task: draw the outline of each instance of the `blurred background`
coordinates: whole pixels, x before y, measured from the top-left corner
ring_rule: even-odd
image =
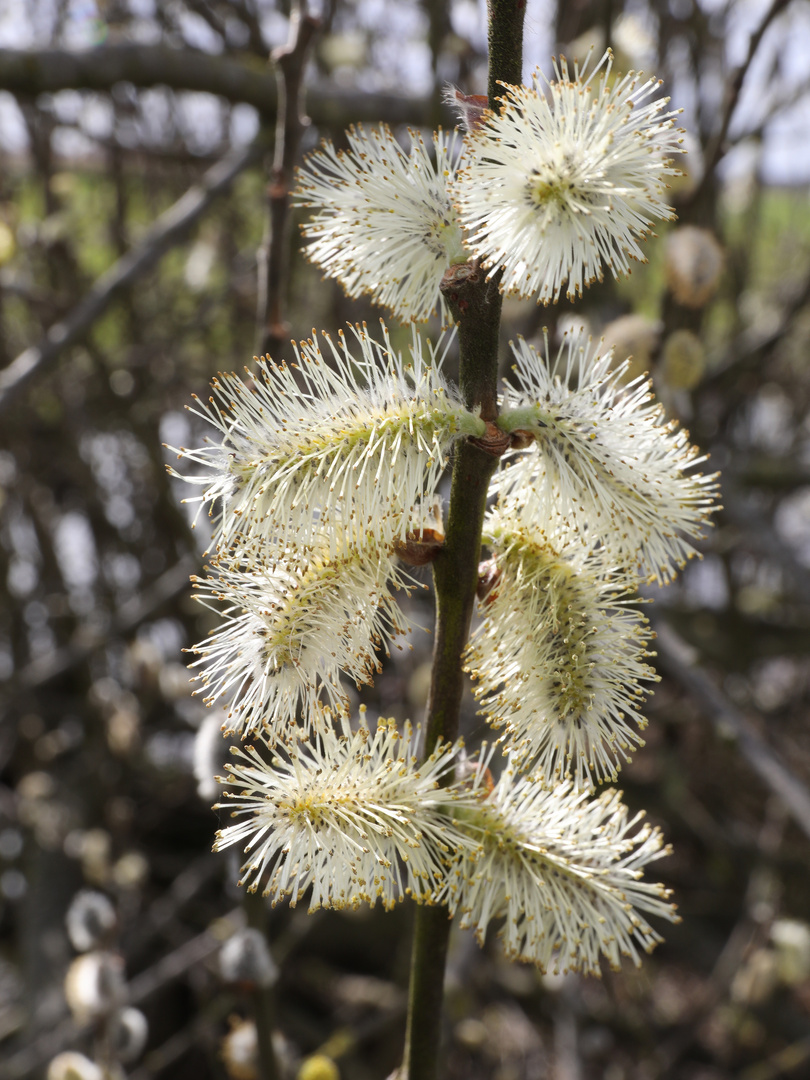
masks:
[[[211,617],[190,599],[188,577],[201,566],[206,524],[195,531],[164,445],[198,445],[205,433],[185,407],[218,370],[239,369],[270,342],[274,357],[291,356],[290,338],[383,314],[368,303],[349,301],[301,258],[296,218],[275,257],[284,275],[271,312],[266,284],[268,219],[287,162],[273,161],[279,91],[269,53],[291,41],[289,4],[267,0],[5,0],[0,6],[0,690],[0,1075],[11,1080],[43,1076],[55,1055],[74,1049],[138,1078],[253,1078],[254,1012],[272,998],[221,960],[221,946],[245,925],[267,929],[276,966],[277,1049],[289,1077],[316,1051],[330,1056],[344,1080],[384,1078],[398,1062],[403,1038],[411,910],[315,914],[241,902],[235,859],[212,855],[221,717],[193,698],[182,651],[205,636]],[[448,976],[446,1077],[461,1080],[750,1080],[810,1076],[810,543],[810,4],[805,0],[535,1],[526,10],[526,74],[561,50],[574,59],[611,43],[618,67],[660,75],[687,131],[686,173],[671,190],[680,219],[648,242],[649,261],[626,280],[593,287],[575,306],[506,302],[503,339],[584,323],[652,377],[658,397],[721,471],[724,509],[680,582],[654,595],[661,682],[648,708],[647,746],[619,777],[628,802],[663,827],[675,853],[651,869],[674,890],[683,919],[644,966],[594,980],[546,977],[503,961],[495,935],[483,950],[465,933],[454,935]],[[440,101],[446,81],[474,94],[485,91],[485,10],[473,0],[337,0],[316,8],[303,74],[310,125],[299,133],[302,153],[356,121],[387,121],[395,130],[455,123]],[[422,718],[432,639],[418,631],[364,696],[372,712]],[[109,1002],[119,997],[141,1013],[116,1033],[120,1053],[110,1051]],[[415,620],[431,626],[429,594],[412,598]],[[464,723],[473,741],[483,731],[469,698]]]

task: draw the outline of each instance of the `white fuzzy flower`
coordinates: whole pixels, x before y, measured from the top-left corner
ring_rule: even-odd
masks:
[[[546,784],[574,775],[577,789],[614,777],[631,750],[644,743],[639,733],[647,724],[638,709],[647,692],[644,685],[658,678],[645,660],[650,634],[645,617],[628,605],[634,598],[633,581],[611,569],[603,551],[590,550],[559,522],[546,532],[522,519],[518,506],[506,504],[489,513],[484,526],[484,541],[493,552],[497,579],[481,605],[485,618],[468,646],[466,664],[475,681],[474,692],[492,724],[506,727],[507,748],[517,764],[540,772]]]
[[[215,850],[240,843],[249,857],[243,869],[244,880],[252,891],[260,888],[276,902],[289,895],[294,906],[311,885],[310,909],[374,903],[379,897],[387,908],[408,893],[420,898],[430,897],[440,876],[450,842],[446,839],[448,820],[442,810],[453,800],[453,793],[438,783],[452,768],[458,748],[445,743],[424,762],[419,762],[418,735],[408,724],[400,734],[393,721],[379,721],[375,734],[365,728],[363,709],[360,728],[353,732],[345,715],[336,729],[327,713],[314,718],[312,736],[271,757],[253,745],[236,751],[241,760],[229,768],[227,783],[239,789],[224,792],[228,802],[219,805],[242,820],[218,833]]]
[[[246,735],[262,731],[272,738],[282,738],[300,716],[306,728],[309,714],[323,693],[333,707],[346,699],[339,680],[342,671],[358,684],[370,683],[379,667],[377,651],[387,651],[392,638],[410,629],[391,590],[414,586],[386,548],[376,545],[372,538],[359,546],[344,542],[338,555],[330,555],[327,537],[306,553],[282,553],[270,561],[253,558],[249,567],[220,558],[211,577],[196,580],[196,597],[223,617],[222,623],[190,651],[201,657],[192,665],[207,690],[206,705],[223,698],[230,703],[227,726]]]
[[[637,564],[640,574],[666,583],[695,551],[690,541],[700,538],[717,493],[716,476],[687,472],[706,460],[688,441],[688,433],[665,419],[662,407],[653,402],[650,383],[639,379],[623,385],[626,363],[611,371],[612,356],[571,335],[551,361],[546,337],[544,357],[522,339],[513,347],[518,388],[507,387],[499,426],[506,431],[526,431],[535,438],[529,449],[512,456],[493,482],[493,488],[526,504],[526,517],[542,528],[557,514],[571,519],[592,546],[600,542],[618,563]]]
[[[219,526],[216,543],[231,546],[242,536],[249,548],[255,541],[274,543],[281,551],[292,545],[307,546],[318,532],[330,534],[333,554],[337,549],[337,535],[358,543],[373,529],[379,543],[406,536],[409,529],[421,529],[419,505],[427,518],[452,443],[458,435],[483,435],[486,424],[463,407],[457,392],[449,387],[440,370],[443,344],[424,345],[414,329],[409,364],[392,347],[384,325],[382,344],[371,339],[364,328],[353,327],[353,343],[341,333],[337,345],[325,334],[326,357],[317,338],[297,345],[298,364],[292,367],[262,361],[250,386],[232,373],[213,382],[214,397],[194,410],[222,433],[222,444],[194,450],[179,449],[178,455],[207,469],[202,475],[182,477],[204,489],[196,501],[216,509]]]
[[[308,157],[297,173],[297,187],[294,197],[298,205],[317,209],[317,213],[303,227],[303,235],[312,241],[303,251],[328,276],[338,279],[350,297],[367,293],[403,320],[425,321],[441,301],[439,285],[445,270],[454,262],[466,262],[461,231],[447,190],[453,180],[460,139],[454,134],[434,133],[432,156],[419,132],[410,131],[411,152],[403,151],[390,130],[384,125],[367,133],[362,127],[350,129],[347,134],[350,150],[337,152],[330,141]]]
[[[459,171],[453,188],[462,224],[468,232],[468,245],[492,272],[502,269],[501,290],[556,302],[567,282],[566,295],[572,298],[595,280],[602,280],[605,265],[616,275],[630,272],[630,260],[644,260],[640,245],[653,221],[675,217],[665,198],[667,176],[677,175],[667,156],[681,151],[681,132],[674,128],[674,114],[665,111],[669,98],[650,99],[661,83],[653,79],[642,82],[632,73],[621,78],[612,76],[612,54],[608,51],[592,70],[575,68],[572,80],[565,58],[555,64],[556,81],[548,82],[537,72],[530,88],[506,85],[500,113],[492,113],[468,135],[463,169]]]
[[[443,899],[449,903],[451,913],[461,912],[461,926],[473,927],[482,942],[491,919],[505,919],[500,932],[508,956],[558,972],[578,971],[598,975],[601,954],[615,970],[624,955],[640,965],[639,949],[648,952],[662,939],[643,917],[645,913],[677,921],[664,886],[640,881],[643,866],[667,853],[658,830],[647,825],[637,829],[641,813],[630,819],[617,791],[606,790],[595,800],[575,791],[567,781],[550,790],[527,776],[517,777],[509,769],[464,819],[464,829],[481,843],[477,853],[460,850]],[[484,790],[482,769],[477,778],[479,790]]]

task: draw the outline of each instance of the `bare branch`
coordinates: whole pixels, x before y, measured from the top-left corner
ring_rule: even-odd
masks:
[[[220,949],[223,938],[221,934],[226,921],[231,924],[231,932],[242,927],[244,923],[244,914],[240,908],[235,908],[220,920],[217,935],[208,929],[183,944],[132,979],[129,984],[129,999],[132,1004],[139,1004],[154,994],[163,986],[179,978],[197,964],[207,959]]]
[[[268,50],[262,31],[260,21],[255,12],[255,5],[250,5],[244,0],[229,0],[230,6],[234,13],[248,29],[250,46],[254,53],[258,55],[266,55]]]
[[[160,45],[143,45],[126,43],[85,50],[0,50],[0,88],[15,94],[29,96],[69,89],[108,92],[114,85],[125,82],[141,88],[163,85],[177,90],[211,92],[234,102],[248,102],[265,114],[273,115],[276,105],[275,81],[261,69],[257,70],[230,58]]]
[[[131,980],[128,989],[129,1004],[138,1005],[165,985],[181,977],[190,969],[215,954],[222,945],[222,937],[206,930],[180,946]],[[66,1018],[54,1028],[44,1033],[31,1044],[0,1063],[4,1080],[21,1080],[32,1075],[65,1047],[75,1043],[92,1030],[90,1025],[79,1026],[72,1018]],[[219,921],[220,929],[229,922],[234,931],[245,924],[242,910],[236,907]]]

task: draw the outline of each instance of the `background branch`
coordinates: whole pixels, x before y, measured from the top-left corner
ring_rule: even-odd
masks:
[[[83,338],[121,290],[131,285],[158,263],[163,256],[184,239],[214,201],[226,191],[237,176],[260,159],[263,149],[262,143],[254,143],[246,150],[230,155],[207,172],[200,183],[194,186],[159,218],[138,246],[116,262],[95,284],[79,305],[63,320],[52,326],[42,342],[27,349],[0,373],[0,412],[7,409],[30,380],[41,374],[57,360],[62,351]]]
[[[163,86],[179,91],[193,91],[215,94],[233,103],[246,103],[256,108],[266,121],[274,122],[278,107],[278,92],[275,73],[230,58],[160,45],[126,44],[100,46],[86,50],[22,50],[0,49],[0,88],[23,98],[69,90],[108,92],[123,82],[142,89]],[[382,93],[364,93],[337,89],[326,94],[313,89],[308,95],[308,112],[317,127],[340,129],[353,122],[387,122],[391,124],[428,124],[431,110],[430,99]]]
[[[775,19],[789,4],[792,0],[773,0],[756,30],[751,34],[746,55],[743,60],[731,74],[726,83],[719,127],[704,150],[704,164],[700,181],[682,204],[684,208],[699,202],[706,185],[714,180],[716,168],[726,153],[728,132],[738,104],[743,84],[765,33]]]
[[[721,738],[732,740],[744,759],[765,784],[784,805],[806,836],[810,838],[810,791],[768,745],[744,714],[729,701],[707,674],[695,665],[693,651],[668,627],[655,621],[659,661],[663,670],[676,679],[699,704]]]

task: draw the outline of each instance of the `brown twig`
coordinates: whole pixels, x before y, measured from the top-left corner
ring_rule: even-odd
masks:
[[[285,318],[290,265],[290,228],[289,199],[303,131],[309,123],[302,110],[303,74],[308,51],[319,25],[318,20],[306,14],[305,0],[298,0],[290,19],[290,35],[287,44],[274,52],[271,57],[276,66],[278,98],[274,156],[267,188],[267,218],[265,236],[259,255],[259,277],[257,319],[257,353],[275,355],[289,336],[289,328]]]
[[[708,978],[694,995],[690,1008],[675,1029],[660,1040],[655,1055],[654,1080],[677,1075],[679,1065],[699,1039],[702,1022],[711,1015],[729,994],[735,975],[754,951],[766,944],[773,910],[773,878],[769,867],[782,841],[784,830],[784,815],[781,803],[773,797],[767,804],[765,820],[759,834],[757,846],[759,856],[752,867],[747,884],[743,913],[728,936],[713,966]]]
[[[458,735],[464,678],[461,659],[466,646],[477,589],[482,530],[489,484],[497,459],[468,440],[459,446],[453,468],[445,544],[433,564],[436,602],[436,626],[424,752],[428,756],[440,740],[453,742]],[[474,263],[452,267],[441,286],[459,329],[460,388],[467,409],[479,409],[482,419],[493,422],[497,416],[498,353],[501,301],[496,279],[488,280]],[[402,1080],[433,1080],[439,1073],[439,1053],[445,965],[451,924],[446,906],[420,906],[415,915],[407,1029],[404,1059],[400,1074]],[[489,106],[496,108],[500,82],[521,82],[524,3],[520,0],[489,0]]]
[[[276,105],[276,89],[272,78],[234,59],[162,45],[147,45],[122,43],[81,50],[48,49],[38,50],[0,49],[0,88],[27,97],[69,89],[109,92],[115,85],[125,82],[140,88],[162,85],[174,89],[214,93],[233,102],[247,102],[266,115],[273,115]]]
[[[106,630],[83,634],[79,640],[29,663],[10,681],[10,685],[30,690],[41,686],[63,674],[90,657],[96,650],[109,643],[111,637],[126,635],[156,613],[163,605],[189,588],[189,577],[199,566],[199,557],[195,554],[189,554],[160,576],[148,587],[121,607]]]

